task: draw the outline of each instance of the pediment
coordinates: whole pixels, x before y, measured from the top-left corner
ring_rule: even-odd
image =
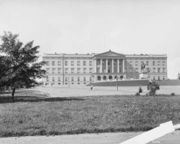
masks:
[[[111,51],[110,49],[109,51],[102,53],[94,55],[95,58],[114,58],[112,57],[121,58],[125,58],[125,55]]]

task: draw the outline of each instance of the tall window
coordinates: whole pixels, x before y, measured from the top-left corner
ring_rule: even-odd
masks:
[[[68,61],[65,61],[65,66],[68,66]]]
[[[80,68],[77,68],[77,73],[80,73]]]
[[[68,68],[65,68],[65,72],[67,75],[68,71]]]
[[[153,72],[156,72],[156,68],[153,68]]]
[[[86,73],[86,68],[83,68],[83,73]]]
[[[56,74],[55,73],[56,68],[52,68],[52,74]]]
[[[92,66],[92,61],[89,61],[89,66]]]
[[[71,68],[71,73],[74,73],[74,68]]]
[[[62,73],[61,72],[61,68],[58,68],[58,74]]]
[[[149,65],[149,61],[146,61],[146,65],[148,66]]]
[[[58,66],[61,66],[61,61],[58,61]]]
[[[86,66],[86,61],[83,61],[83,66]]]
[[[166,72],[166,68],[163,68],[163,72]]]
[[[92,73],[92,68],[89,68],[89,73]]]
[[[84,77],[84,78],[83,81],[84,79],[84,84],[86,84],[86,77]]]
[[[74,61],[71,61],[71,66],[74,66]]]
[[[80,66],[80,61],[77,61],[77,66]]]
[[[45,61],[47,66],[49,66],[49,61]]]
[[[155,66],[155,61],[153,61],[153,66]]]
[[[71,83],[74,84],[74,77],[71,77]]]
[[[52,66],[54,66],[55,65],[55,61],[52,61]]]
[[[78,77],[77,80],[78,84],[80,84],[80,77]]]
[[[48,74],[50,69],[48,67],[47,69],[46,67],[46,71]]]

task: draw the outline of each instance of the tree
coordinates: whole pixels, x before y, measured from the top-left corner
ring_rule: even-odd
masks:
[[[155,81],[151,81],[153,82],[149,82],[147,86],[147,88],[149,91],[148,95],[151,96],[155,96],[156,95],[156,91],[160,89],[159,84]]]
[[[15,91],[17,88],[24,87],[28,88],[37,85],[38,83],[35,78],[40,78],[44,76],[46,71],[42,69],[42,66],[46,63],[44,62],[37,62],[38,58],[38,52],[39,46],[33,46],[33,41],[31,41],[24,45],[21,41],[18,40],[18,36],[17,34],[13,34],[10,32],[5,32],[3,36],[0,37],[2,41],[2,43],[0,46],[0,51],[3,55],[4,56],[0,56],[0,58],[2,61],[0,64],[1,66],[2,64],[3,68],[0,72],[0,74],[3,73],[3,74],[0,78],[0,87],[2,87],[6,86],[11,88],[12,90],[12,99],[14,102],[14,97]]]

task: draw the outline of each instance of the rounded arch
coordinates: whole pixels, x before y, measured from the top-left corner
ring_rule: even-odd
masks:
[[[105,76],[103,76],[103,80],[106,80],[107,77]]]
[[[101,76],[97,76],[97,80],[101,80]]]
[[[109,79],[110,80],[112,80],[112,76],[110,74]]]

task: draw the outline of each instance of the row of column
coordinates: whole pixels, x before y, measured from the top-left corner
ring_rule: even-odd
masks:
[[[119,65],[121,60],[122,62],[122,73],[126,72],[125,71],[125,63],[124,59],[111,59],[111,65],[112,65],[111,70],[112,73],[114,73],[114,60],[118,61],[117,62],[116,66],[117,64],[117,73],[119,73]],[[103,73],[103,62],[102,64],[103,60],[105,60],[106,66],[105,65],[106,69],[105,72],[108,73],[108,60],[110,60],[110,59],[99,59],[100,61],[100,73]],[[96,68],[97,70],[97,65],[95,66]]]

